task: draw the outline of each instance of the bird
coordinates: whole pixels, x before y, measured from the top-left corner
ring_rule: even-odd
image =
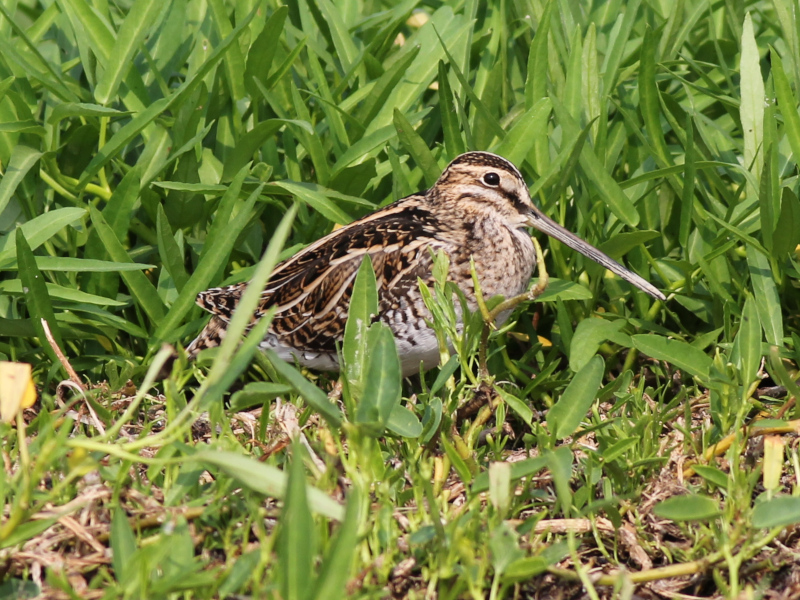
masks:
[[[533,203],[526,183],[519,170],[507,159],[489,152],[473,151],[455,157],[431,188],[398,200],[328,234],[276,266],[262,294],[253,321],[274,306],[274,318],[260,347],[274,350],[280,358],[319,371],[339,371],[337,348],[343,338],[354,280],[364,257],[369,255],[376,276],[379,318],[394,334],[404,377],[438,366],[441,354],[419,286],[421,282],[432,287],[434,253],[441,251],[448,255],[450,266],[449,278],[462,290],[471,311],[478,308],[469,264],[472,258],[484,298],[513,297],[527,290],[536,262],[536,253],[528,227],[547,234],[605,267],[656,299],[665,300],[663,293],[639,275],[632,272],[543,214]],[[214,316],[185,350],[192,359],[202,350],[219,345],[248,283],[244,282],[199,293],[196,303]],[[499,323],[509,315],[500,315]]]

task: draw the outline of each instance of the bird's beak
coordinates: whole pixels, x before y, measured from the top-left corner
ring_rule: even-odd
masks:
[[[665,300],[664,294],[640,276],[626,268],[599,250],[578,237],[557,223],[546,216],[534,207],[528,217],[527,224],[532,227],[556,239],[610,270],[656,299]]]

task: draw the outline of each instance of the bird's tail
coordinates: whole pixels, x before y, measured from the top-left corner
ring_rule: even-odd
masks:
[[[201,332],[186,348],[187,355],[190,360],[195,358],[199,352],[208,348],[216,347],[220,345],[225,336],[227,324],[224,320],[217,316],[213,316],[209,322]]]

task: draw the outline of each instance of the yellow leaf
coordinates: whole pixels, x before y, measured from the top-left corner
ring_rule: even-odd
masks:
[[[764,443],[763,485],[768,490],[777,490],[780,485],[780,480],[783,468],[784,446],[784,439],[780,436],[764,436]]]
[[[0,363],[0,418],[6,422],[12,422],[19,411],[33,405],[36,399],[36,392],[31,375],[32,371],[31,365],[26,363],[4,362]]]

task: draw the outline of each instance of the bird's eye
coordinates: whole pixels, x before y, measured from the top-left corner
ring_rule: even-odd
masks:
[[[494,187],[498,186],[500,183],[500,176],[494,172],[490,172],[485,174],[483,178],[483,182],[487,185]]]

